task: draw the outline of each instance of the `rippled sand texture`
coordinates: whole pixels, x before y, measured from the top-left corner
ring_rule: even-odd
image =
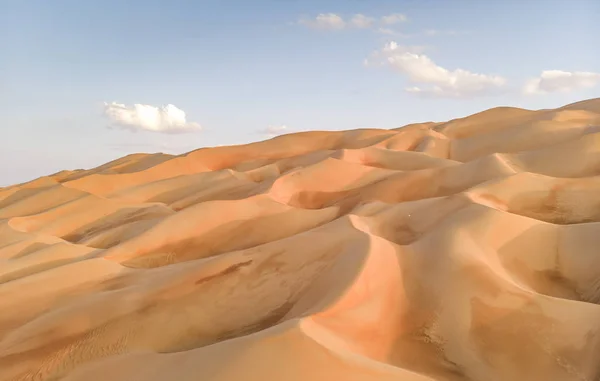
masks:
[[[392,130],[369,129],[338,132],[303,132],[249,145],[203,149],[180,156],[139,154],[128,156],[91,170],[68,171],[0,190],[0,380],[130,381],[135,380],[426,381],[599,381],[600,372],[600,98],[552,110],[532,111],[502,107],[445,123],[425,123]]]

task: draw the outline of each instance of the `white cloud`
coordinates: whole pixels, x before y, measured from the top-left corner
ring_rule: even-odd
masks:
[[[374,18],[365,16],[366,15],[359,14],[355,14],[350,21],[351,25],[357,28],[363,29],[370,28],[373,24],[375,20]]]
[[[419,32],[409,33],[411,34],[400,32],[387,26],[382,26],[377,29],[376,32],[398,38],[411,38],[423,36],[427,37],[444,36],[455,36],[468,34],[468,32],[466,31],[448,30],[428,29]]]
[[[299,21],[299,23],[312,28],[319,29],[340,30],[346,28],[346,23],[341,16],[333,13],[328,13],[326,14],[321,14],[317,15],[315,19],[309,20],[303,19]]]
[[[186,122],[186,115],[184,111],[171,104],[159,107],[141,104],[135,104],[132,106],[111,102],[104,105],[104,115],[112,122],[111,127],[126,129],[133,131],[148,131],[164,133],[184,133],[198,131],[203,128],[197,123]]]
[[[270,126],[264,129],[258,131],[258,133],[270,138],[280,135],[294,132],[294,130],[285,125],[279,125],[275,126]]]
[[[404,14],[396,13],[395,14],[391,14],[386,16],[381,17],[381,22],[386,25],[390,25],[405,22],[408,20],[406,16]]]
[[[445,35],[450,36],[455,36],[467,34],[468,32],[465,31],[447,30],[427,29],[423,31],[419,32],[409,33],[411,34],[400,32],[392,28],[383,26],[378,28],[376,32],[398,38],[411,38],[423,36],[430,37],[441,36]]]
[[[427,29],[422,33],[426,36],[431,36],[429,37],[444,35],[448,35],[453,36],[467,34],[465,31],[449,30]]]
[[[377,34],[378,33],[399,38],[409,38],[413,37],[413,35],[405,33],[400,32],[393,29],[384,27],[381,27],[376,30]]]
[[[369,57],[364,60],[364,65],[369,66],[376,67],[387,66],[389,63],[387,59],[390,53],[396,50],[400,51],[416,53],[421,53],[428,49],[426,46],[418,45],[411,45],[409,46],[399,45],[395,42],[390,42],[385,45],[381,50],[373,52]]]
[[[581,89],[594,87],[600,84],[600,73],[588,72],[571,72],[556,70],[548,70],[542,72],[540,77],[528,80],[523,88],[523,92],[528,95],[537,94],[543,94],[555,92],[569,92]]]
[[[368,29],[374,27],[376,23],[376,18],[360,14],[355,14],[350,18],[345,20],[342,16],[334,13],[322,13],[311,19],[300,19],[298,23],[314,29],[331,30],[340,30],[348,28]],[[407,21],[407,18],[404,14],[396,13],[381,17],[380,24],[387,25],[391,25]]]
[[[390,42],[380,51],[376,53],[374,57],[383,57],[382,63],[407,76],[408,80],[417,86],[409,87],[405,91],[425,96],[450,97],[466,97],[496,92],[502,88],[506,82],[505,78],[495,75],[488,75],[475,73],[462,69],[449,70],[438,65],[426,55],[420,54],[408,48],[400,46],[395,42]]]
[[[380,27],[382,28],[378,28],[377,32],[381,33],[382,34],[391,35],[395,35],[397,32],[389,28],[384,28]]]

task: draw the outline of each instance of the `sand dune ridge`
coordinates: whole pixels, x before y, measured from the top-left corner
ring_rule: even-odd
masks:
[[[134,154],[89,170],[64,171],[0,190],[0,381],[167,380],[295,380],[502,381],[511,380],[600,381],[600,190],[600,99],[592,99],[553,110],[530,110],[502,107],[446,122],[415,124],[392,130],[313,131],[291,134],[247,145],[201,149],[182,155]]]

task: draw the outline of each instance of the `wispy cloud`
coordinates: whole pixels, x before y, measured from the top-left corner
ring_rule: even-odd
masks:
[[[290,128],[286,125],[278,125],[274,126],[269,126],[266,128],[256,131],[260,134],[266,137],[271,138],[280,135],[295,132],[295,130]]]
[[[546,70],[541,73],[539,77],[528,80],[523,88],[523,93],[529,95],[553,93],[554,92],[570,92],[582,89],[595,87],[600,85],[600,73],[590,72],[572,72],[557,70]]]
[[[450,36],[455,36],[468,34],[468,31],[450,30],[429,29],[425,29],[422,34],[426,36],[432,37],[435,36],[441,36],[445,35]]]
[[[346,23],[341,16],[333,13],[328,13],[326,14],[321,14],[317,15],[314,19],[303,19],[299,20],[299,23],[306,26],[314,29],[333,30],[340,30],[346,28]]]
[[[389,65],[388,56],[392,51],[396,50],[405,52],[418,53],[422,53],[429,49],[428,47],[423,45],[400,45],[396,42],[392,41],[384,45],[384,47],[380,50],[375,51],[368,56],[364,61],[364,65],[370,67],[383,67]]]
[[[401,46],[394,42],[390,42],[382,49],[374,54],[368,62],[378,58],[381,65],[385,65],[402,74],[415,86],[405,88],[407,92],[422,96],[464,98],[472,96],[496,93],[502,89],[506,83],[506,79],[500,76],[474,73],[464,69],[450,70],[438,65],[429,57],[406,47]]]
[[[391,36],[397,38],[402,38],[404,39],[414,37],[414,36],[415,35],[402,32],[386,27],[380,27],[374,31],[378,32],[376,33],[382,34],[387,36]]]
[[[349,24],[357,28],[364,29],[372,27],[375,21],[375,19],[361,14],[357,14],[352,17]]]
[[[376,31],[378,33],[399,38],[407,39],[410,38],[426,37],[449,36],[456,36],[468,34],[469,32],[466,31],[450,30],[427,29],[419,32],[404,33],[390,27],[384,27],[379,27]]]
[[[159,107],[142,104],[136,104],[128,106],[114,102],[104,104],[104,114],[111,122],[108,128],[118,128],[133,131],[146,131],[175,134],[178,133],[186,133],[200,131],[202,128],[200,124],[186,121],[186,113],[182,110],[171,104]]]
[[[400,23],[408,21],[408,19],[406,15],[399,13],[396,13],[381,17],[381,22],[386,25],[391,25]]]
[[[322,13],[312,18],[301,18],[297,23],[314,29],[327,30],[339,30],[352,28],[361,29],[369,29],[378,26],[388,26],[408,21],[406,16],[400,13],[396,13],[381,17],[378,19],[374,17],[361,14],[356,14],[345,19],[343,16],[333,13]]]

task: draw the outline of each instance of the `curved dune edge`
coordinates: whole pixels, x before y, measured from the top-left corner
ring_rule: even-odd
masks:
[[[513,380],[600,381],[600,185],[600,98],[552,109],[535,111],[501,107],[442,123],[420,123],[392,130],[315,131],[292,134],[248,145],[202,149],[181,156],[133,154],[90,170],[64,171],[26,183],[0,189],[0,381],[166,380],[301,380],[498,381]]]

